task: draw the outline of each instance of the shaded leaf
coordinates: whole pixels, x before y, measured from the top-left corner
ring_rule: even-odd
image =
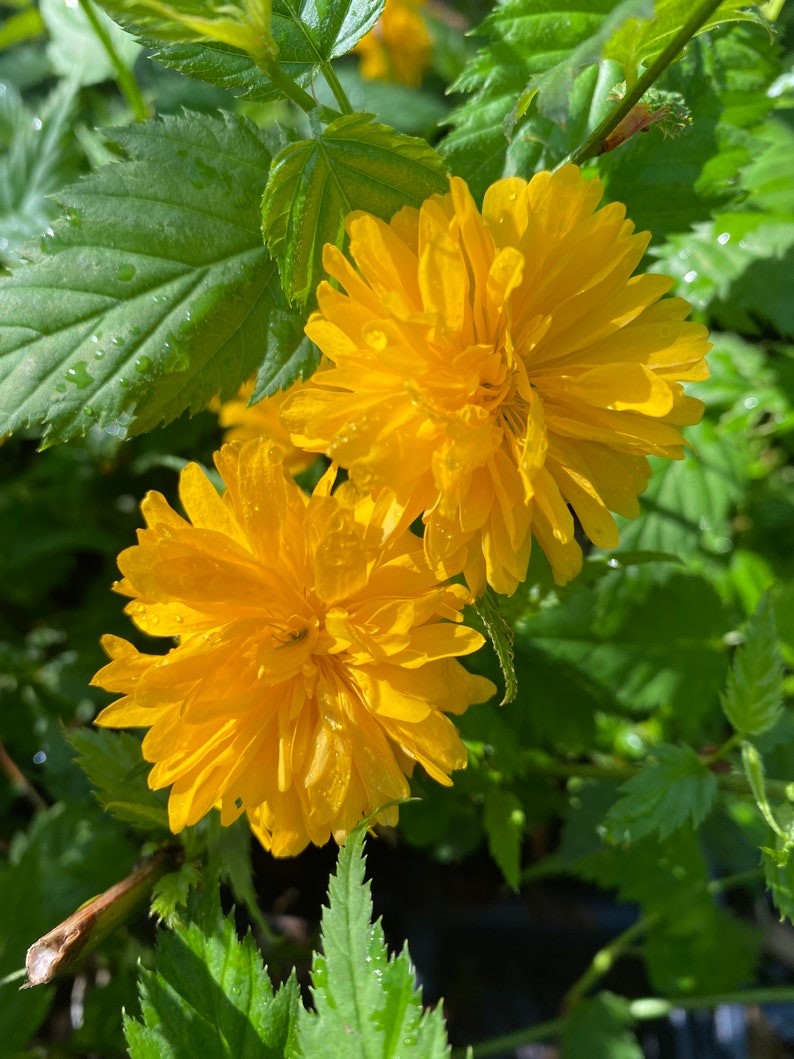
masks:
[[[605,990],[594,998],[585,1000],[577,1004],[566,1021],[562,1037],[562,1059],[592,1059],[596,1055],[608,1059],[642,1059],[643,1052],[631,1030],[633,1023],[628,1000]]]
[[[630,843],[652,832],[658,832],[662,839],[688,823],[697,828],[712,807],[717,793],[717,778],[701,761],[691,747],[663,746],[653,748],[650,761],[639,774],[631,779],[621,787],[622,796],[611,808],[606,818],[607,832],[612,841]]]
[[[322,273],[322,248],[327,243],[342,245],[345,217],[358,208],[388,221],[403,205],[419,206],[430,194],[447,191],[444,163],[425,141],[405,136],[374,122],[366,115],[352,114],[332,123],[316,139],[300,141],[285,148],[275,159],[263,200],[263,227],[268,247],[277,260],[285,291],[290,299],[305,302]]]
[[[14,431],[25,425],[45,424],[45,438],[50,443],[83,433],[97,423],[119,435],[134,416],[131,430],[140,431],[204,407],[216,393],[230,398],[258,366],[270,312],[280,299],[276,269],[260,241],[259,204],[271,157],[258,131],[242,118],[188,115],[112,131],[112,137],[126,152],[130,160],[108,165],[58,196],[68,214],[28,263],[0,281],[0,430]]]
[[[506,881],[515,892],[519,890],[521,852],[526,826],[526,815],[521,801],[511,792],[499,789],[486,792],[483,807],[483,823],[490,853],[502,872]]]
[[[81,728],[69,734],[69,742],[77,752],[76,762],[85,773],[95,788],[100,804],[117,818],[132,823],[141,828],[158,832],[168,832],[167,798],[160,792],[152,791],[145,780],[151,767],[142,757],[140,741],[127,732],[118,733],[103,729]]]

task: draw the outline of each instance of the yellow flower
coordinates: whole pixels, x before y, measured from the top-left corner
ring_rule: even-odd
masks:
[[[375,27],[358,42],[353,51],[361,56],[361,74],[365,79],[391,81],[413,87],[421,85],[423,74],[430,64],[432,52],[432,40],[420,11],[426,0],[387,0],[383,12]]]
[[[279,411],[285,399],[299,390],[303,381],[299,379],[286,390],[277,392],[253,404],[249,404],[256,380],[252,379],[242,386],[236,398],[222,403],[216,397],[210,404],[210,409],[218,414],[221,427],[227,428],[223,442],[242,441],[267,436],[282,450],[284,466],[293,474],[297,474],[308,468],[316,460],[316,454],[301,450],[292,443],[289,433],[280,422]]]
[[[125,640],[109,635],[102,641],[112,660],[94,677],[94,683],[124,696],[101,712],[96,723],[113,727],[147,727],[143,755],[154,764],[148,783],[155,789],[170,786],[169,822],[176,833],[217,806],[226,825],[245,812],[258,839],[277,856],[295,855],[310,842],[340,841],[365,815],[408,794],[407,776],[418,761],[435,780],[448,785],[450,771],[466,765],[466,751],[446,713],[460,713],[494,693],[492,682],[468,673],[455,658],[477,650],[483,637],[459,623],[468,592],[460,585],[438,584],[424,559],[421,541],[410,533],[391,533],[389,504],[360,494],[347,482],[331,495],[334,471],[327,472],[310,499],[285,474],[266,439],[224,446],[215,459],[227,489],[221,498],[197,464],[187,465],[180,478],[180,497],[189,522],[172,510],[160,493],[150,492],[141,505],[147,528],[139,531],[139,543],[118,556],[124,579],[115,587],[133,600],[125,608],[141,631],[179,640],[166,655],[143,654]],[[378,814],[380,822],[395,823],[398,811],[393,806]]]
[[[426,553],[438,576],[450,576],[464,568],[469,587],[478,595],[488,582],[497,592],[511,593],[525,577],[533,535],[548,557],[561,584],[579,572],[583,556],[574,535],[574,514],[597,547],[615,547],[619,533],[610,511],[633,518],[649,474],[646,454],[683,458],[681,427],[699,421],[703,405],[684,394],[680,382],[706,378],[707,330],[685,320],[690,307],[680,298],[661,299],[673,282],[663,275],[632,275],[648,243],[648,234],[635,234],[620,203],[597,209],[602,187],[569,164],[553,174],[501,180],[487,190],[481,216],[463,180],[452,178],[450,192],[399,212],[388,224],[361,212],[348,218],[352,264],[333,246],[325,246],[323,265],[343,290],[323,281],[318,290],[319,309],[305,329],[330,362],[282,409],[282,419],[300,446],[326,452],[346,469],[359,489],[391,488],[409,520],[424,512]]]

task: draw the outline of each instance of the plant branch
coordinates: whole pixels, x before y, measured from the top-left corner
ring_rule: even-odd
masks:
[[[579,165],[584,161],[600,153],[603,145],[608,136],[628,114],[648,89],[672,62],[707,20],[719,6],[722,0],[703,0],[695,6],[693,12],[655,61],[651,64],[615,108],[577,148],[561,162],[560,166],[569,162]]]
[[[149,116],[148,108],[133,74],[126,64],[122,60],[117,51],[109,34],[99,18],[91,0],[80,0],[81,6],[89,22],[94,33],[102,45],[114,69],[118,86],[130,106],[136,121],[145,121]]]

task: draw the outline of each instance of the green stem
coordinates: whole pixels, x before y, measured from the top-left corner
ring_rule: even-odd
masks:
[[[339,113],[330,108],[319,105],[316,99],[299,86],[295,81],[284,73],[278,61],[265,60],[258,61],[257,65],[271,82],[281,91],[283,95],[294,103],[307,114],[316,112],[327,124],[339,117]]]
[[[673,1010],[704,1010],[728,1004],[745,1005],[755,1005],[765,1003],[790,1003],[794,1001],[794,986],[782,987],[763,987],[698,997],[673,998],[653,997],[640,998],[629,1002],[629,1010],[633,1020],[642,1021],[667,1017]],[[462,1059],[469,1054],[474,1059],[480,1059],[505,1051],[514,1050],[525,1044],[543,1040],[559,1038],[564,1030],[568,1016],[534,1025],[525,1029],[471,1046],[471,1052],[461,1048],[453,1050],[451,1059]]]
[[[561,778],[576,778],[626,781],[641,773],[646,766],[640,765],[615,765],[605,766],[582,763],[570,764],[550,761],[542,762],[529,760],[525,765],[529,771]],[[753,795],[752,787],[746,777],[737,773],[715,775],[720,790],[738,794]],[[766,790],[776,801],[787,801],[788,782],[780,780],[766,780]]]
[[[105,27],[100,20],[91,0],[80,0],[81,6],[90,24],[93,31],[105,50],[115,71],[118,87],[126,99],[132,111],[136,121],[142,122],[148,118],[149,114],[148,108],[137,83],[131,71],[120,57]]]
[[[321,66],[323,74],[343,114],[349,114],[353,113],[353,107],[342,86],[330,61],[324,61]]]
[[[743,736],[739,733],[735,733],[712,753],[705,755],[701,758],[703,764],[709,766],[725,757],[728,753],[741,744]]]
[[[585,971],[574,983],[567,992],[562,1003],[562,1010],[568,1012],[606,975],[635,940],[655,924],[659,917],[658,912],[642,917],[630,926],[603,948],[598,951]]]
[[[615,108],[597,127],[580,146],[562,161],[560,165],[570,162],[580,165],[584,161],[599,154],[607,137],[628,114],[648,89],[672,62],[707,20],[719,6],[722,0],[702,0],[695,7],[691,15],[675,35],[664,50],[637,81]]]

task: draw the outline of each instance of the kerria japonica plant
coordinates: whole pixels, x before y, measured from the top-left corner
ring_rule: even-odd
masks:
[[[49,897],[8,927],[1,989],[23,975],[39,989],[13,999],[12,1054],[47,1046],[52,978],[73,975],[70,1048],[87,1054],[437,1057],[501,1030],[469,1054],[486,1056],[536,1041],[558,1041],[565,1059],[656,1049],[642,1024],[672,1012],[793,995],[753,984],[764,920],[732,895],[741,887],[794,914],[794,816],[785,664],[792,660],[790,553],[773,543],[791,508],[792,320],[779,284],[793,245],[788,15],[779,1],[749,8],[733,0],[600,0],[584,11],[568,0],[244,0],[171,4],[155,0],[45,1],[18,10],[0,30],[0,100],[8,193],[0,197],[0,404],[10,484],[0,504],[30,515],[29,544],[20,551],[19,515],[8,541],[10,605],[7,686],[23,720],[1,731],[1,766],[35,811],[18,829],[0,891],[15,908],[31,878]],[[538,1014],[532,1026],[478,1016],[483,976],[465,985],[419,964],[434,1008],[426,1011],[407,952],[389,955],[364,876],[364,838],[391,908],[422,907],[444,871],[466,897],[459,922],[475,925],[482,909],[465,880],[497,865],[501,886],[558,910],[560,874],[608,892],[620,928],[573,966],[560,988],[515,976]],[[602,988],[604,976],[630,950],[643,956],[643,986],[622,996]],[[162,922],[135,987],[136,912],[147,909]],[[306,898],[330,847],[337,865],[322,912]],[[300,923],[323,917],[320,946],[282,918],[292,900]],[[419,952],[434,947],[448,908],[428,914]],[[229,906],[254,929],[240,941]]]

